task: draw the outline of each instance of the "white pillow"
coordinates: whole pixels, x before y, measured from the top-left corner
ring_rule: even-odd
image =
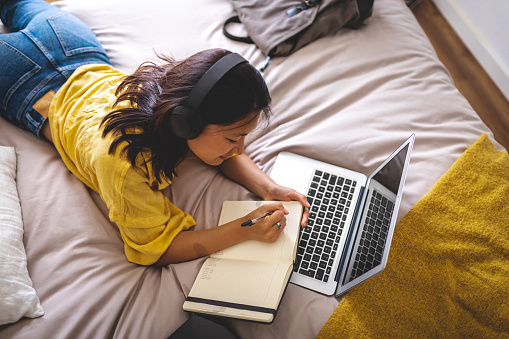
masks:
[[[23,226],[20,203],[16,186],[16,155],[13,147],[0,147],[0,325],[16,322],[23,317],[35,318],[44,315],[44,311],[41,306],[28,273],[27,264],[27,259],[23,242]]]

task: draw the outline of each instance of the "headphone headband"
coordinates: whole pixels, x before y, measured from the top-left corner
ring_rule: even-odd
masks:
[[[174,108],[170,115],[170,128],[175,135],[188,140],[196,138],[203,130],[204,124],[197,111],[202,102],[207,95],[222,77],[234,67],[241,63],[249,62],[237,53],[230,53],[219,60],[206,71],[193,88],[183,105]]]
[[[203,100],[210,91],[223,76],[234,67],[239,64],[248,61],[236,53],[230,53],[219,60],[207,70],[203,76],[199,80],[189,95],[184,104],[183,105],[196,111]]]

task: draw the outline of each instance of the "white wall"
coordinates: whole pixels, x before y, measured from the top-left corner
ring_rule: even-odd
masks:
[[[472,53],[497,85],[504,95],[509,101],[509,0],[433,0],[436,5]]]

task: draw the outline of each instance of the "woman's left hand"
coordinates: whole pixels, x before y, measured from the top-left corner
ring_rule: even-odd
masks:
[[[274,184],[273,183],[270,187],[266,192],[268,192],[263,196],[264,200],[289,201],[299,201],[304,207],[304,211],[303,216],[301,222],[301,227],[306,227],[308,222],[310,205],[307,200],[306,196],[290,188]]]
[[[310,205],[305,196],[292,189],[278,185],[266,174],[260,170],[256,164],[245,154],[240,154],[223,162],[220,166],[222,172],[231,179],[241,184],[255,194],[265,200],[286,201],[299,201],[305,208],[301,222],[302,227],[306,227],[308,222]]]

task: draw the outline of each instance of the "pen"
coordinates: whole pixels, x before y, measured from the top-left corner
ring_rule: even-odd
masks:
[[[241,224],[242,227],[248,226],[252,226],[254,224],[259,220],[265,218],[266,216],[270,216],[273,212],[271,212],[267,214],[253,219],[250,219]]]

